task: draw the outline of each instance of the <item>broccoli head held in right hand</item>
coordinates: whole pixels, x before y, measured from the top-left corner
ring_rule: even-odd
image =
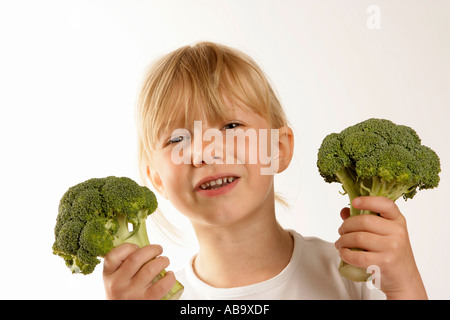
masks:
[[[55,241],[53,245],[53,253],[63,258],[68,268],[74,273],[91,274],[100,261],[97,257],[103,257],[115,247],[123,243],[131,243],[142,247],[150,244],[148,238],[145,219],[156,210],[158,204],[155,194],[146,187],[140,186],[134,181],[126,177],[117,177],[111,176],[104,178],[93,178],[69,188],[60,200],[59,209],[55,229]],[[177,299],[183,291],[183,286],[177,281],[174,286],[163,299]],[[154,282],[163,277],[166,271],[164,269]],[[132,224],[132,230],[128,229],[128,224]]]
[[[383,196],[395,201],[399,198],[412,199],[418,190],[435,188],[439,185],[440,160],[436,153],[429,148],[421,144],[421,140],[417,134],[412,128],[402,125],[397,125],[388,120],[372,118],[347,128],[339,133],[332,133],[325,137],[319,149],[317,164],[320,174],[326,182],[330,183],[334,182],[341,183],[344,191],[350,197],[350,205],[354,198],[361,196]],[[347,264],[341,261],[339,269],[342,276],[355,281],[366,281],[370,275],[364,270]],[[362,214],[377,214],[369,211],[356,209],[350,206],[350,216]]]

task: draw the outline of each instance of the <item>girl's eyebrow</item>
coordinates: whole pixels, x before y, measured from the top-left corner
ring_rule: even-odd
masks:
[[[160,146],[165,146],[172,136],[172,135],[173,130],[171,133],[165,132],[164,133],[159,135],[159,137],[158,142]]]
[[[156,140],[158,145],[160,146],[164,146],[165,145],[167,141],[170,137],[173,131],[165,130],[163,130],[158,133],[158,136]]]

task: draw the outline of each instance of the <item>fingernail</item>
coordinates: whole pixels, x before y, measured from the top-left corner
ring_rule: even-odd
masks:
[[[355,207],[360,205],[361,203],[361,199],[359,198],[355,198],[352,203],[353,203],[354,208]]]

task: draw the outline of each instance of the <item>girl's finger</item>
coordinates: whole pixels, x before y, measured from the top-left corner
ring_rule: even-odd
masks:
[[[336,249],[340,250],[343,248],[350,248],[348,249],[356,248],[361,249],[366,251],[377,252],[381,252],[384,248],[384,244],[383,246],[384,241],[383,237],[369,232],[351,232],[353,233],[348,233],[341,236],[335,243]]]
[[[151,286],[154,282],[155,278],[166,268],[169,266],[169,259],[166,257],[160,256],[144,264],[141,268],[132,279],[134,285],[144,287]]]
[[[341,218],[345,221],[350,215],[350,208],[346,207],[342,209],[340,213]]]
[[[154,258],[162,253],[162,247],[158,245],[149,245],[138,249],[129,255],[116,271],[118,273],[120,273],[120,276],[131,279],[136,275],[143,265]]]
[[[374,233],[380,235],[389,235],[392,231],[392,226],[390,221],[378,216],[366,214],[362,215],[354,216],[344,221],[338,231],[340,235],[348,233],[356,232],[361,231]]]
[[[104,259],[103,268],[103,276],[107,276],[115,272],[127,258],[130,254],[136,251],[139,247],[135,245],[127,243],[124,243],[112,249],[109,253],[105,255]]]
[[[378,213],[383,217],[387,219],[394,220],[402,216],[402,215],[396,204],[391,200],[385,197],[373,196],[362,196],[354,199],[352,202],[353,207],[357,209],[369,210],[373,212]]]
[[[153,300],[151,299],[159,300],[165,296],[175,284],[176,283],[176,279],[174,274],[172,271],[168,271],[164,276],[163,278],[159,280],[151,286],[147,288],[144,294],[145,299],[146,299]]]
[[[352,250],[348,248],[343,248],[339,250],[339,254],[342,260],[347,263],[358,267],[366,269],[372,265],[376,265],[379,254],[374,252],[362,251]]]

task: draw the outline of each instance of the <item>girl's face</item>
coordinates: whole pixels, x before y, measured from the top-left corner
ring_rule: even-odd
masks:
[[[207,122],[201,122],[202,137],[198,137],[199,131],[195,132],[191,136],[168,133],[162,136],[152,157],[153,163],[150,173],[150,177],[154,187],[182,213],[194,223],[215,226],[230,226],[244,221],[248,223],[269,212],[274,213],[274,200],[273,175],[263,174],[261,170],[266,170],[271,165],[267,161],[266,157],[274,154],[274,150],[271,146],[271,128],[265,119],[251,110],[236,107],[229,110],[230,116],[222,123],[212,125]],[[292,155],[292,131],[284,126],[279,132],[280,145],[285,141],[283,132],[290,133],[290,139],[287,143],[290,149],[287,163],[281,159],[277,172],[283,171],[288,164]],[[226,138],[226,133],[237,134],[241,129],[247,136],[244,144],[239,144],[237,138],[230,143]],[[203,139],[205,132],[213,128],[222,133],[222,138]],[[174,155],[179,155],[181,149],[186,152],[190,159],[189,163],[174,161]],[[286,152],[282,148],[277,156],[286,157]],[[198,148],[200,139],[202,147]]]

